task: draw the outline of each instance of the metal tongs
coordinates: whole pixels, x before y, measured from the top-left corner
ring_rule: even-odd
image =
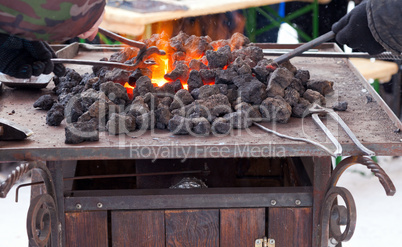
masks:
[[[308,114],[312,114],[313,121],[320,127],[337,149],[333,152],[328,148],[320,143],[309,139],[298,137],[289,136],[275,131],[268,128],[258,123],[254,122],[252,123],[257,126],[261,129],[269,133],[279,136],[279,137],[289,139],[295,141],[301,141],[312,144],[320,148],[330,155],[334,157],[342,156],[342,146],[328,128],[324,125],[319,116],[319,115],[326,114],[335,120],[344,130],[347,134],[352,140],[359,149],[369,156],[375,156],[375,152],[367,148],[361,143],[350,129],[346,124],[334,110],[327,108],[325,108],[315,103],[308,109]]]
[[[120,68],[126,70],[130,70],[132,71],[138,69],[136,68],[141,68],[156,64],[156,62],[152,60],[147,60],[148,57],[154,54],[163,55],[167,54],[164,50],[159,50],[156,46],[152,46],[147,48],[145,43],[128,39],[117,34],[107,30],[99,27],[99,32],[110,38],[116,40],[133,47],[139,48],[139,51],[132,64],[128,64],[115,62],[101,61],[85,60],[73,59],[69,59],[55,58],[51,60],[55,63],[78,64],[86,65],[99,66],[107,66],[116,68]]]
[[[324,114],[328,115],[336,121],[343,129],[346,133],[352,140],[359,149],[369,156],[375,156],[375,152],[367,148],[361,143],[350,129],[346,124],[334,110],[327,108],[321,106],[315,103],[309,108],[309,112],[312,113],[312,117],[315,123],[319,126],[334,145],[335,145],[336,149],[334,155],[338,156],[342,156],[342,147],[341,145],[328,128],[324,125],[319,116],[319,114]]]

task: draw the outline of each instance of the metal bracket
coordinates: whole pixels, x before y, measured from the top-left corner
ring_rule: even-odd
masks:
[[[60,233],[59,229],[61,229],[59,225],[58,210],[55,188],[51,174],[49,170],[43,162],[24,162],[15,169],[7,178],[7,179],[0,184],[0,198],[5,198],[14,184],[27,173],[31,170],[36,170],[40,173],[46,188],[46,194],[42,194],[32,199],[28,210],[27,221],[27,228],[28,238],[30,242],[30,246],[37,246],[42,247],[50,245],[53,246],[60,246]]]
[[[394,195],[396,191],[394,184],[382,168],[370,158],[361,156],[357,156],[353,157],[349,157],[341,161],[334,170],[331,177],[328,182],[325,197],[321,209],[321,246],[332,246],[342,242],[350,240],[353,235],[356,225],[356,208],[354,200],[350,192],[345,188],[336,186],[337,183],[340,177],[347,168],[353,165],[358,164],[364,165],[373,172],[376,177],[378,177],[380,182],[384,188],[387,195],[390,196]],[[336,201],[339,195],[344,200],[345,206],[341,205],[337,205]],[[341,231],[340,226],[344,226],[342,233]]]
[[[255,247],[275,247],[275,240],[270,238],[264,237],[263,238],[257,239],[255,241]]]

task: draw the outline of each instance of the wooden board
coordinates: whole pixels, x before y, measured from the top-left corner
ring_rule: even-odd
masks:
[[[66,247],[81,247],[86,246],[109,247],[108,242],[107,215],[107,211],[86,211],[77,213],[73,212],[69,212],[65,213],[65,225]]]
[[[170,210],[165,212],[166,232],[166,247],[182,247],[186,246],[190,247],[219,247],[219,210],[215,209],[210,210]]]
[[[391,79],[392,75],[396,74],[397,73],[399,69],[397,63],[393,62],[378,60],[373,61],[369,59],[361,58],[350,58],[351,63],[353,64],[364,77],[367,80],[373,79],[377,79],[381,82],[389,82]]]
[[[112,242],[112,246],[124,246],[146,247],[150,246],[157,247],[165,247],[165,239],[164,210],[146,210],[144,211],[112,211],[111,214]]]
[[[268,222],[269,227],[268,234],[269,238],[274,239],[276,246],[289,246],[308,247],[312,246],[312,208],[269,208],[269,218],[268,216],[269,224]]]
[[[159,2],[187,7],[187,10],[165,11],[158,12],[140,13],[114,7],[106,6],[105,13],[101,26],[112,31],[136,36],[137,35],[141,35],[144,31],[144,26],[148,24],[182,18],[214,14],[254,7],[276,4],[283,2],[290,2],[294,0],[290,0],[223,0],[218,1],[212,0],[205,0],[201,1],[187,0],[180,1],[172,0],[163,0]],[[330,2],[332,0],[318,0],[318,3],[325,4]],[[313,2],[313,0],[304,0],[304,2]]]
[[[224,209],[220,210],[220,223],[221,221],[220,230],[220,247],[248,247],[253,246],[256,239],[266,236],[265,229],[265,208],[243,208],[239,209]]]

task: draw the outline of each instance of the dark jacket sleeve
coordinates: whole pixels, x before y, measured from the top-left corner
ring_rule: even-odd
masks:
[[[390,51],[398,54],[402,53],[402,0],[368,0],[367,11],[369,27],[376,41],[380,43],[384,48]]]
[[[1,1],[0,8],[0,32],[12,35],[29,40],[38,40],[55,42],[56,41],[64,41],[75,37],[89,30],[96,22],[100,17],[103,12],[106,0],[56,0],[36,1],[11,0],[7,1]]]

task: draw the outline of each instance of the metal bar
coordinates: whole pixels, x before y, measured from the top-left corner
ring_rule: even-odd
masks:
[[[179,208],[183,209],[204,208],[225,208],[248,207],[312,207],[312,187],[301,187],[289,188],[284,187],[274,188],[268,187],[266,188],[219,188],[197,189],[168,189],[146,190],[130,190],[108,191],[74,191],[73,196],[65,198],[65,210],[70,211],[93,210],[113,210],[117,209],[122,210],[147,209],[172,209]],[[102,208],[96,207],[100,203],[102,204]],[[301,202],[296,204],[296,199]]]
[[[347,125],[334,110],[327,108],[325,108],[317,104],[313,104],[313,106],[309,108],[309,112],[317,114],[318,113],[324,113],[330,116],[343,128],[346,133],[352,140],[357,147],[367,155],[371,156],[375,156],[375,152],[372,151],[367,148],[362,144],[361,143]],[[327,132],[329,132],[329,130],[325,131],[323,128],[327,129],[326,128],[321,122],[320,128],[321,127],[327,135],[329,137]],[[317,124],[317,118],[319,122],[320,121],[317,115],[314,119]],[[333,138],[336,140],[334,137]]]
[[[402,60],[402,55],[397,55],[393,54],[390,52],[385,52],[375,55],[371,55],[367,53],[361,52],[346,53],[338,52],[325,52],[311,51],[307,51],[305,52],[297,55],[297,56],[302,57],[318,57],[339,58],[368,58],[366,59],[373,58],[383,60]],[[290,51],[281,51],[264,49],[263,52],[265,56],[279,56],[285,54],[286,54]]]
[[[146,176],[157,176],[170,175],[189,174],[195,174],[202,173],[205,171],[199,170],[194,170],[192,171],[183,171],[169,172],[149,173],[145,173],[139,174],[141,173],[123,174],[101,175],[82,176],[65,178],[62,180],[74,180],[93,179],[112,178],[117,178]]]
[[[331,178],[328,182],[327,191],[332,187],[336,186],[337,183],[340,177],[346,169],[355,164],[360,164],[365,166],[372,171],[379,180],[383,187],[387,195],[388,196],[392,196],[396,193],[396,189],[392,181],[384,170],[375,162],[370,158],[362,156],[353,156],[346,158],[339,163],[335,169]]]
[[[128,45],[135,47],[140,48],[140,49],[145,47],[145,43],[128,39],[124,37],[110,31],[100,27],[98,29],[99,33],[100,33],[108,37],[116,40]]]
[[[57,226],[58,238],[60,245],[64,247],[66,242],[65,233],[65,217],[64,194],[63,171],[62,165],[64,161],[51,161],[46,163],[51,175],[51,179],[53,182],[55,191],[54,191],[56,199],[57,204],[57,215],[60,225]]]
[[[332,31],[330,31],[313,40],[302,45],[294,49],[294,50],[275,59],[273,61],[279,64],[288,60],[300,54],[301,54],[309,49],[314,47],[327,41],[335,37],[335,33]]]
[[[79,46],[82,51],[91,51],[96,52],[94,51],[105,52],[109,52],[107,51],[113,52],[120,51],[125,47],[122,45],[99,45],[83,43],[79,43]],[[64,58],[66,57],[61,57]]]
[[[328,148],[317,142],[307,139],[303,138],[293,137],[279,133],[268,128],[260,124],[254,122],[253,124],[257,126],[261,129],[265,131],[276,135],[280,137],[289,139],[295,141],[300,141],[309,143],[314,145],[322,149],[330,155],[334,157],[340,156],[336,153],[334,153],[328,149]]]
[[[105,66],[123,69],[126,70],[134,70],[140,67],[138,66],[140,65],[130,65],[121,63],[104,61],[83,60],[77,59],[68,59],[58,58],[54,58],[52,59],[51,59],[53,63],[57,63],[74,64],[88,65],[95,66]],[[147,65],[152,65],[156,63],[153,61],[145,61],[143,62]]]
[[[38,185],[41,185],[45,183],[42,181],[38,182],[27,183],[21,184],[16,187],[15,201],[16,203],[18,202],[19,194],[19,189],[23,187]]]
[[[329,112],[329,114],[332,118],[338,122],[347,134],[361,151],[362,151],[367,155],[371,156],[375,156],[377,154],[371,150],[367,148],[359,141],[355,135],[350,129],[344,121],[339,116],[339,115],[332,111],[333,112]]]
[[[342,154],[342,147],[341,145],[331,132],[323,123],[320,119],[318,115],[319,114],[312,114],[312,117],[315,123],[320,127],[330,140],[335,146],[336,147],[336,151],[334,153],[335,156],[341,156]]]

